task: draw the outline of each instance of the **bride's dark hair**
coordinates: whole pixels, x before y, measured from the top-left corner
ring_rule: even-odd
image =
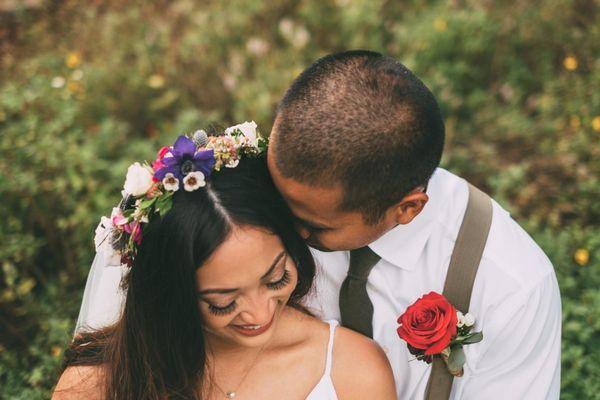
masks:
[[[132,399],[187,399],[200,398],[206,361],[202,318],[199,310],[196,283],[196,271],[226,238],[234,225],[260,227],[278,236],[298,268],[298,283],[290,298],[290,305],[299,307],[299,301],[311,288],[315,267],[311,254],[301,238],[294,229],[292,215],[272,183],[266,165],[265,157],[243,159],[236,168],[221,170],[209,178],[206,187],[192,192],[180,190],[174,194],[172,209],[162,218],[154,217],[148,225],[136,258],[123,283],[126,299],[122,316],[116,324],[105,329],[78,334],[66,352],[63,368],[79,365],[103,365],[105,378],[102,382],[107,398],[119,400]]]

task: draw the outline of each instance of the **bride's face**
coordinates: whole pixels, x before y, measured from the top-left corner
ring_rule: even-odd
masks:
[[[197,271],[196,276],[200,301],[199,305],[208,339],[249,347],[259,347],[268,342],[276,329],[282,312],[297,283],[297,272],[295,264],[285,250],[278,236],[261,229],[250,227],[236,227],[225,241]]]

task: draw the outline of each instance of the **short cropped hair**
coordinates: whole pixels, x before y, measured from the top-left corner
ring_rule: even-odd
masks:
[[[381,220],[387,210],[416,188],[427,183],[440,162],[445,138],[443,119],[438,105],[432,93],[409,69],[392,58],[372,51],[356,50],[329,55],[318,60],[297,77],[285,94],[278,107],[273,132],[275,136],[273,152],[275,165],[283,176],[305,184],[326,187],[341,185],[344,195],[340,208],[345,211],[360,211],[367,223],[374,224]]]

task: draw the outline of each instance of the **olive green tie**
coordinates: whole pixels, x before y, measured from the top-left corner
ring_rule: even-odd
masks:
[[[373,306],[368,296],[366,286],[369,274],[372,269],[381,258],[367,246],[350,251],[350,264],[347,276],[343,282],[340,291],[339,297],[342,325],[364,335],[372,338],[372,328]]]

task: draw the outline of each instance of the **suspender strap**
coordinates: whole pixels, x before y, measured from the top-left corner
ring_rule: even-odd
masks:
[[[492,218],[492,207],[491,198],[469,183],[469,198],[465,214],[456,241],[450,262],[444,287],[443,294],[451,304],[464,313],[468,312],[474,282],[490,229]],[[443,360],[435,356],[432,366],[432,370],[425,396],[425,400],[448,400],[451,392],[453,377],[447,370]]]

